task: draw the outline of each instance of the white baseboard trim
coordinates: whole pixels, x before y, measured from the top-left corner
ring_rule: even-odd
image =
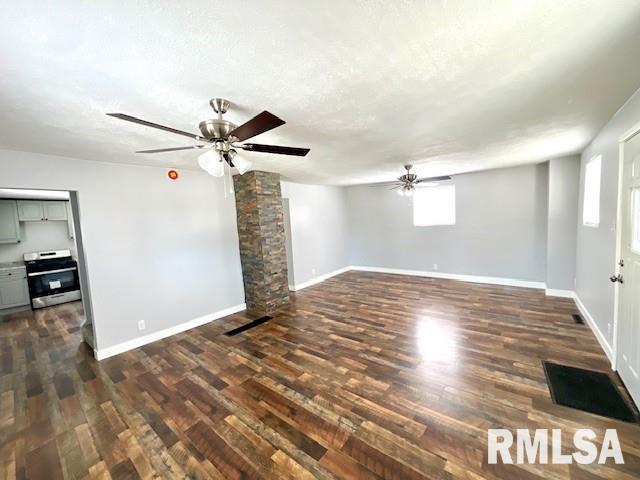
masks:
[[[292,291],[298,291],[308,287],[324,281],[332,277],[343,273],[352,269],[352,267],[348,266],[333,271],[326,274],[320,275],[308,281],[294,285],[289,285],[289,289]]]
[[[185,331],[208,323],[214,320],[242,311],[246,309],[246,304],[244,303],[238,305],[196,318],[181,324],[126,341],[106,348],[94,350],[94,355],[97,360],[102,360],[156,341]]]
[[[576,298],[576,294],[575,292],[570,290],[552,289],[546,288],[545,291],[546,296],[550,296],[568,298],[574,299]]]
[[[580,312],[586,321],[587,325],[589,326],[597,340],[607,356],[613,368],[614,362],[613,350],[611,346],[602,332],[598,327],[596,323],[584,304],[582,302],[578,296],[576,295],[574,299],[577,306]]]
[[[400,269],[380,267],[356,266],[352,266],[350,270],[395,274],[425,277],[449,279],[467,282],[519,287],[539,289],[545,289],[545,282],[540,282],[497,277],[480,276],[460,274],[454,274],[441,272]]]

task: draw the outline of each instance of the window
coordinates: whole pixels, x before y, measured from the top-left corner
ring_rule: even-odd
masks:
[[[601,173],[601,162],[602,158],[600,154],[587,162],[585,170],[585,181],[583,205],[583,223],[585,226],[598,227],[600,218],[600,195]]]
[[[455,185],[450,184],[416,189],[413,196],[413,216],[414,226],[455,225]]]
[[[631,237],[631,249],[635,254],[640,254],[640,187],[633,188],[631,199],[631,228],[632,232]]]

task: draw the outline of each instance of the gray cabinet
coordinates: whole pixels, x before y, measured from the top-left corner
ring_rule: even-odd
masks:
[[[69,202],[61,201],[47,201],[43,202],[43,206],[44,216],[45,220],[56,221],[67,221],[67,209],[66,204]]]
[[[22,306],[30,304],[30,300],[27,281],[27,277],[25,269],[15,269],[8,272],[0,271],[0,309]]]
[[[20,221],[67,221],[67,201],[51,201],[29,200],[18,200],[18,216]]]
[[[18,219],[17,205],[15,200],[0,200],[0,244],[15,243],[20,243],[20,229]]]
[[[18,200],[17,204],[18,206],[18,215],[20,221],[40,221],[44,220],[44,212],[42,202],[37,200]]]

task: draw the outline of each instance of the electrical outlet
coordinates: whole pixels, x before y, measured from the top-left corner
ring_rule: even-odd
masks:
[[[312,275],[315,275],[316,274],[316,270],[317,269],[313,268],[311,270]]]
[[[433,264],[433,270],[436,271],[438,270],[438,264]]]
[[[142,320],[138,321],[138,329],[141,331],[145,329],[146,327],[146,325],[145,320]]]

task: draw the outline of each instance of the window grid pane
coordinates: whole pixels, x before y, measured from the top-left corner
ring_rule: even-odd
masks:
[[[632,193],[631,200],[631,244],[631,249],[635,254],[640,254],[640,188],[635,188]]]
[[[601,156],[596,156],[587,163],[585,171],[585,183],[583,205],[583,225],[590,226],[598,227],[600,218],[600,194],[601,172]]]
[[[456,218],[455,205],[455,185],[440,185],[442,186],[427,187],[416,189],[413,198],[413,214],[414,226],[455,225]]]

